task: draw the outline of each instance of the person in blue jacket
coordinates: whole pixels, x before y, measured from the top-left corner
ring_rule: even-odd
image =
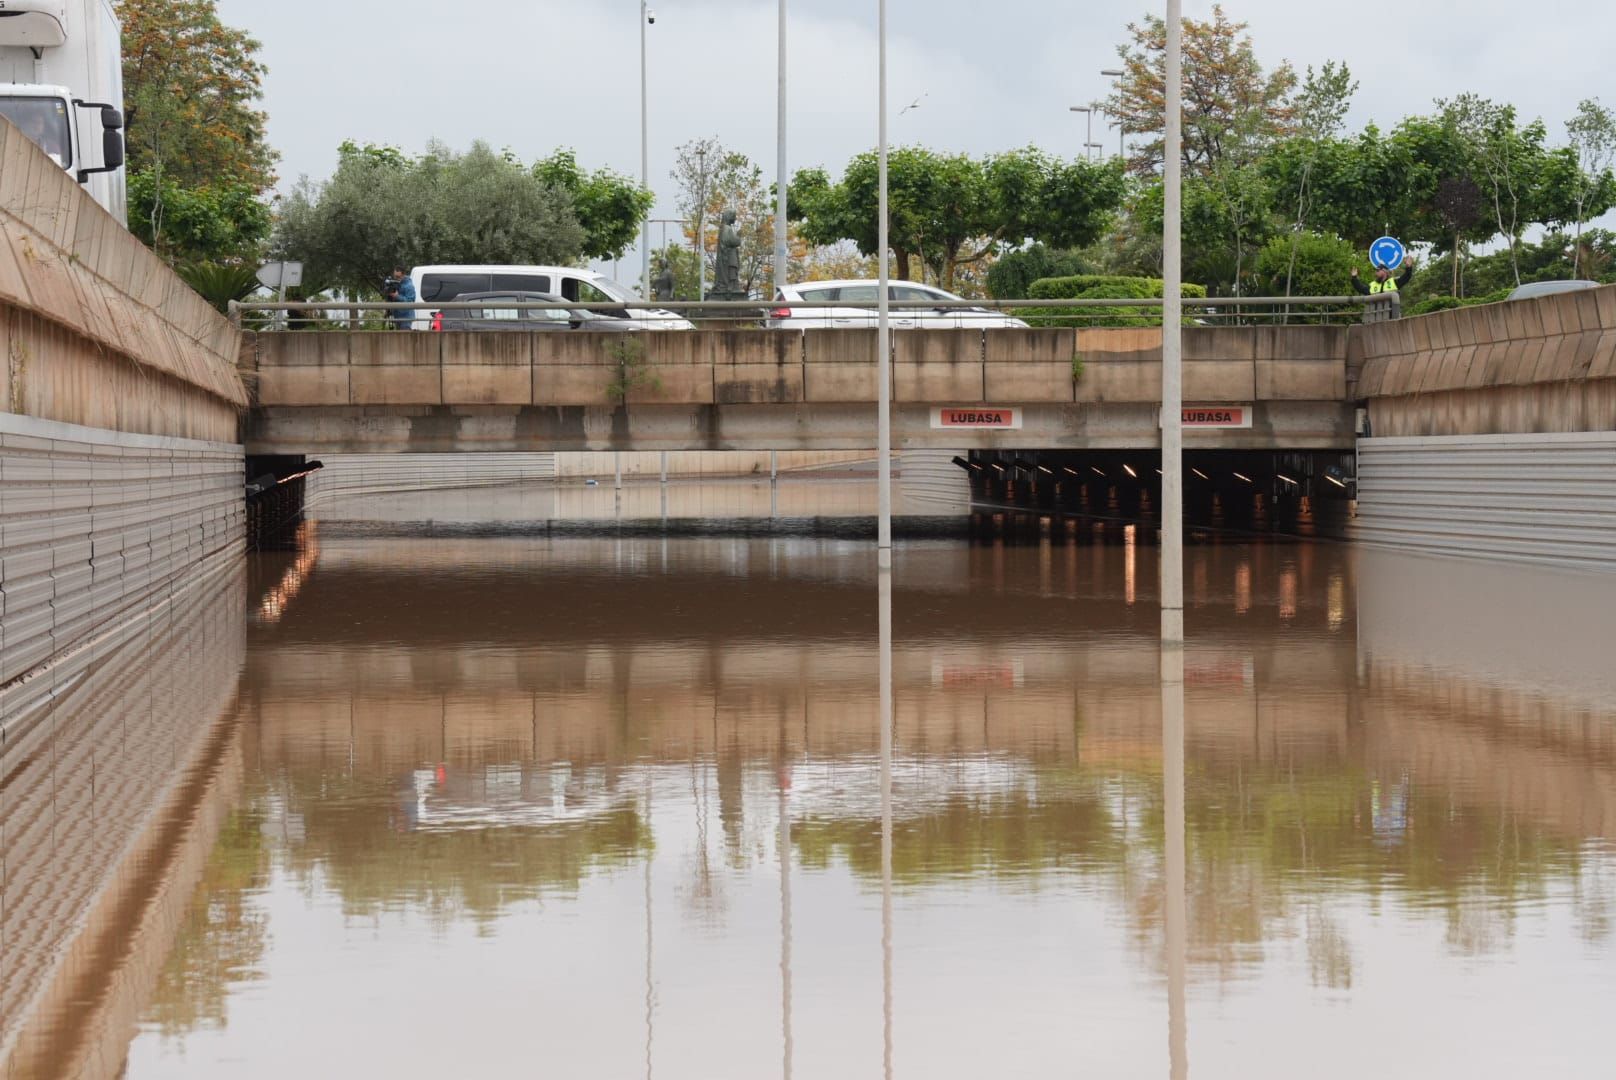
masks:
[[[396,266],[384,289],[384,296],[389,303],[409,303],[417,300],[417,292],[407,269],[401,266]],[[392,321],[394,330],[409,330],[415,316],[415,311],[408,309],[389,310],[388,316]]]

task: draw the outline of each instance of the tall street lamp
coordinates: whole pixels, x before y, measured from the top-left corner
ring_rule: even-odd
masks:
[[[1126,158],[1124,142],[1125,131],[1120,113],[1118,113],[1116,126],[1119,132],[1119,157]],[[1119,69],[1104,69],[1099,73],[1104,77],[1119,79],[1125,77],[1127,72]],[[1120,108],[1120,86],[1117,90]]]
[[[777,202],[775,214],[774,245],[774,279],[777,292],[788,284],[787,265],[787,71],[787,0],[778,0],[778,81],[777,148]]]
[[[1166,0],[1165,126],[1163,154],[1164,187],[1162,428],[1161,573],[1162,645],[1178,647],[1184,642],[1182,486],[1182,211],[1182,0]]]
[[[640,47],[642,187],[649,191],[647,60],[647,26],[655,22],[655,15],[648,6],[647,0],[640,0]],[[649,300],[651,295],[650,244],[650,223],[648,215],[642,226],[642,299]]]
[[[888,179],[887,0],[878,0],[878,249],[879,255],[878,298],[878,569],[889,570],[892,564],[891,503],[891,471],[890,362],[891,358],[889,288],[890,273]]]
[[[1085,158],[1090,158],[1089,148],[1094,146],[1092,135],[1093,106],[1082,107],[1078,106],[1071,106],[1068,111],[1086,114],[1087,124],[1087,132],[1085,144]]]

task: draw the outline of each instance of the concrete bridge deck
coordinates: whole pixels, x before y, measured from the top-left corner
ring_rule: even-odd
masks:
[[[873,446],[878,385],[877,336],[873,329],[705,330],[637,334],[304,332],[247,334],[241,366],[255,394],[244,437],[248,454],[482,450],[865,449]],[[1133,448],[1159,445],[1160,329],[907,330],[892,336],[893,436],[898,447],[979,448]],[[1348,327],[1335,326],[1188,328],[1185,337],[1184,401],[1247,409],[1249,427],[1187,432],[1187,446],[1249,449],[1350,449],[1354,435],[1347,389]],[[979,404],[1005,411],[1013,428],[945,427],[938,410]]]

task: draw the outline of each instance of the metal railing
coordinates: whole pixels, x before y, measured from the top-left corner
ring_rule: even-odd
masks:
[[[545,331],[585,328],[612,330],[769,327],[778,329],[874,327],[878,305],[872,301],[758,301],[494,302],[390,303],[378,302],[231,302],[230,319],[242,329],[256,331],[518,330]],[[890,301],[890,319],[894,328],[993,329],[1019,323],[1034,327],[1160,327],[1163,303],[1157,298],[1005,300]],[[1333,296],[1184,298],[1183,305],[1185,326],[1345,324],[1377,322],[1398,316],[1396,296]],[[522,318],[530,312],[568,311],[580,317],[564,320]]]

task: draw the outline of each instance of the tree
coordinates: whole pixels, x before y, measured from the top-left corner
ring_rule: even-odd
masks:
[[[187,257],[186,240],[167,241],[170,210],[194,217],[195,204],[237,204],[240,190],[257,196],[273,185],[276,155],[265,140],[266,115],[256,107],[266,69],[257,58],[258,42],[242,31],[221,24],[213,0],[120,0],[116,8],[123,27],[123,69],[128,170],[131,185],[150,197],[135,205],[135,232],[170,259]],[[250,259],[259,237],[232,257]]]
[[[1256,288],[1259,294],[1277,296],[1335,296],[1347,291],[1352,268],[1367,269],[1367,263],[1352,244],[1337,236],[1308,232],[1294,232],[1290,237],[1274,237],[1257,253],[1254,262]]]
[[[655,193],[605,167],[589,174],[579,167],[574,150],[562,149],[533,165],[533,175],[549,187],[566,192],[571,198],[573,209],[585,234],[581,255],[586,259],[606,261],[619,258],[638,239],[639,231],[655,202]]]
[[[347,143],[340,148],[338,170],[321,186],[304,181],[282,202],[276,244],[287,257],[303,260],[307,277],[328,287],[340,287],[356,295],[370,295],[393,264],[415,265],[445,263],[569,264],[578,259],[587,240],[567,191],[548,185],[518,161],[495,153],[478,141],[463,155],[435,143],[418,159],[392,148]]]
[[[1286,275],[1284,296],[1291,296],[1302,235],[1307,227],[1312,195],[1311,181],[1321,148],[1340,133],[1352,98],[1358,86],[1346,65],[1327,61],[1318,73],[1310,65],[1296,103],[1296,142],[1301,155],[1301,171],[1296,184],[1296,211]]]
[[[736,211],[736,227],[741,238],[741,286],[747,291],[767,286],[773,275],[774,253],[774,191],[764,178],[763,171],[744,154],[728,149],[715,139],[701,139],[679,146],[671,176],[679,185],[678,208],[685,222],[687,240],[701,248],[710,278],[712,255],[716,252],[717,228],[708,228],[727,208]]]
[[[1214,5],[1211,22],[1183,19],[1183,158],[1187,176],[1208,176],[1224,158],[1231,134],[1247,128],[1240,137],[1249,139],[1252,127],[1265,138],[1284,137],[1294,130],[1295,112],[1291,99],[1298,78],[1288,62],[1265,74],[1255,54],[1247,23],[1231,23],[1220,5]],[[1142,24],[1129,24],[1131,42],[1118,48],[1125,74],[1106,104],[1107,111],[1121,120],[1124,132],[1153,135],[1152,141],[1136,150],[1129,167],[1138,173],[1152,173],[1160,167],[1164,145],[1166,34],[1165,20],[1148,15]]]
[[[1568,137],[1577,160],[1577,173],[1574,191],[1576,244],[1571,273],[1573,278],[1578,277],[1581,269],[1581,240],[1583,225],[1593,216],[1592,207],[1598,199],[1600,185],[1609,186],[1612,182],[1612,166],[1616,161],[1616,113],[1595,99],[1586,99],[1579,103],[1576,115],[1567,124]]]
[[[273,213],[250,186],[241,182],[188,188],[168,177],[161,178],[154,172],[131,173],[128,180],[130,230],[162,257],[180,266],[196,263],[244,263],[256,267],[273,227]],[[160,232],[153,224],[161,221]]]
[[[1045,278],[1077,276],[1094,273],[1095,268],[1090,259],[1080,252],[1068,250],[1057,250],[1040,243],[1035,243],[1027,247],[1006,253],[999,258],[987,275],[988,294],[997,299],[1026,299],[1032,282]]]
[[[929,269],[942,288],[951,288],[960,266],[984,262],[1004,246],[1019,246],[1034,240],[1060,247],[1079,247],[1097,240],[1124,196],[1125,184],[1119,164],[1060,160],[1033,148],[980,158],[904,146],[889,154],[889,240],[900,279],[914,280],[916,260]],[[851,160],[841,181],[833,184],[823,169],[801,170],[794,179],[788,204],[805,240],[816,245],[850,240],[867,256],[878,255],[878,161],[875,153],[863,153]]]

